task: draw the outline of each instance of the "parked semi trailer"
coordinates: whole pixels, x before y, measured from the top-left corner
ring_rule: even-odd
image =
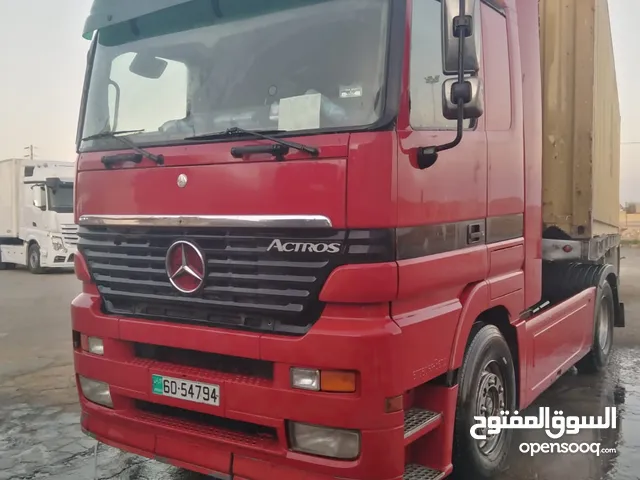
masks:
[[[280,0],[268,2],[95,0],[84,33],[91,41],[79,127],[75,215],[80,227],[76,272],[83,289],[72,305],[75,364],[84,432],[107,444],[222,479],[251,480],[392,480],[441,479],[453,473],[472,480],[492,478],[507,462],[512,433],[507,429],[476,441],[470,434],[476,419],[524,409],[574,365],[583,373],[602,371],[611,357],[614,327],[624,327],[624,309],[619,297],[618,177],[620,116],[606,0]]]
[[[0,270],[12,269],[19,265],[27,267],[31,273],[38,274],[48,269],[73,268],[77,242],[77,226],[74,222],[73,209],[73,190],[76,165],[72,162],[62,162],[22,159],[0,160]]]

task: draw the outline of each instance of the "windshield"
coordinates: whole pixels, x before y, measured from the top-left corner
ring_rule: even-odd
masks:
[[[74,193],[73,186],[60,186],[54,189],[47,187],[48,203],[48,210],[59,213],[73,213],[73,199]]]
[[[381,116],[386,61],[389,0],[218,0],[193,0],[98,30],[97,43],[90,79],[82,138],[108,131],[145,130],[127,137],[138,144],[169,143],[191,136],[223,131],[231,127],[258,130],[302,131],[367,126],[375,123]],[[102,139],[83,142],[83,148],[100,141],[100,147],[122,148],[116,140]]]

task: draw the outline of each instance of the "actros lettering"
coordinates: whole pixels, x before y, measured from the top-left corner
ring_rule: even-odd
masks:
[[[278,252],[297,253],[326,253],[335,254],[340,252],[341,247],[341,243],[306,243],[290,242],[284,243],[279,239],[275,239],[268,248],[267,251],[277,250]]]

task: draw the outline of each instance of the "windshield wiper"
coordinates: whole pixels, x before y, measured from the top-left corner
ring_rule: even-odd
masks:
[[[144,129],[139,129],[135,130],[110,131],[106,131],[82,138],[82,141],[89,141],[98,139],[109,138],[115,138],[121,135],[141,133],[145,131]]]
[[[133,155],[129,154],[104,156],[102,159],[103,164],[108,168],[115,164],[129,161],[135,163],[141,163],[143,157],[153,161],[160,166],[164,164],[164,155],[155,155],[139,147],[133,142],[127,138],[120,135],[132,134],[144,132],[142,128],[139,130],[125,130],[112,132],[110,131],[100,133],[83,138],[82,141],[87,141],[101,139],[116,139],[136,152],[137,152],[137,155]]]
[[[235,158],[242,158],[243,155],[251,153],[271,153],[277,157],[282,157],[288,153],[290,148],[304,152],[314,156],[319,156],[319,151],[317,147],[310,146],[284,140],[269,135],[266,133],[284,133],[284,131],[274,130],[276,131],[258,131],[248,130],[238,127],[232,127],[225,131],[188,137],[184,140],[202,140],[213,139],[230,136],[244,135],[269,140],[281,146],[278,149],[276,145],[260,146],[235,147],[230,151]]]

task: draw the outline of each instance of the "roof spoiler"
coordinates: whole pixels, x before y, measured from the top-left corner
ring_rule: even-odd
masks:
[[[88,40],[92,39],[94,32],[102,28],[120,23],[157,11],[172,7],[193,0],[94,0],[90,13],[85,22],[83,33],[83,37]]]

